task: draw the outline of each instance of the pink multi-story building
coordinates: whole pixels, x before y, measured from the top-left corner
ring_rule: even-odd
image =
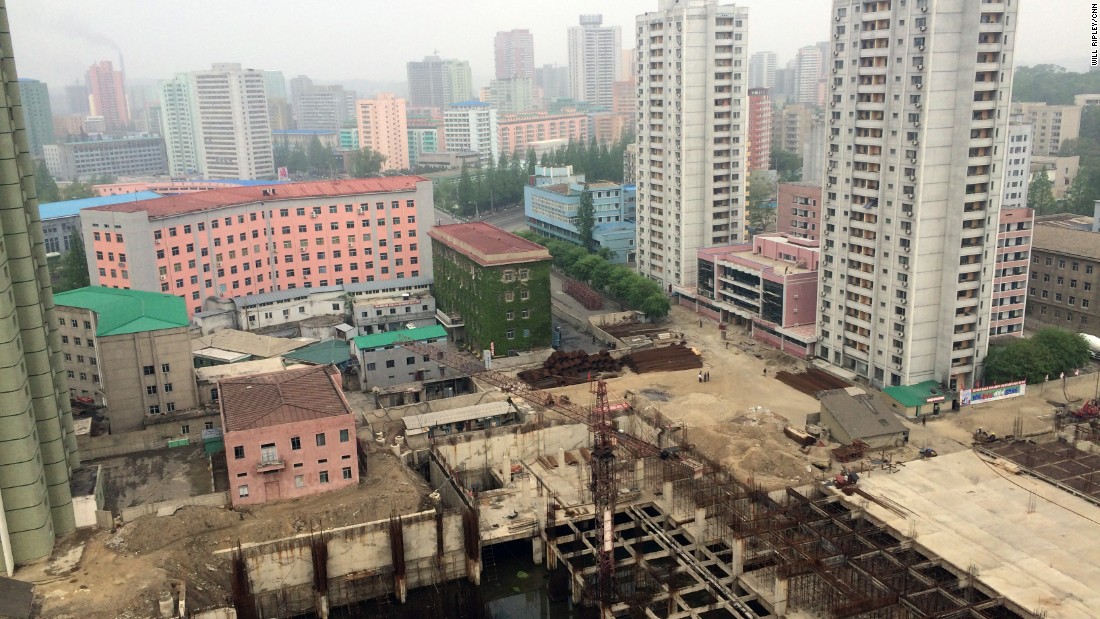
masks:
[[[777,233],[804,238],[816,241],[820,239],[821,231],[820,207],[822,198],[822,188],[820,184],[801,182],[778,184],[777,211]]]
[[[421,177],[407,176],[228,188],[85,209],[80,213],[92,285],[172,293],[186,299],[189,315],[201,310],[202,301],[209,297],[235,297],[285,289],[411,278],[432,273],[432,256],[426,233],[433,222],[432,181]]]
[[[597,143],[610,145],[617,142],[622,138],[623,134],[631,128],[629,116],[623,114],[607,113],[591,114],[592,136]]]
[[[586,144],[589,138],[589,122],[587,114],[579,113],[552,115],[545,113],[530,113],[502,115],[497,119],[499,152],[511,155],[517,152],[526,153],[531,143],[557,139],[573,140]]]
[[[86,85],[90,93],[91,115],[104,117],[107,131],[118,131],[127,127],[130,121],[123,75],[122,71],[114,71],[111,61],[102,61],[91,66],[88,70],[86,76]]]
[[[790,354],[803,358],[812,356],[816,342],[817,298],[819,251],[817,243],[806,239],[777,234],[756,235],[751,243],[698,249],[697,286],[673,288],[679,294],[680,304],[720,322],[746,326],[754,338]]]
[[[1029,266],[1034,220],[1034,209],[1024,208],[1002,208],[1000,213],[997,240],[996,261],[993,283],[992,309],[989,329],[990,337],[1008,335],[1022,337],[1025,317],[1025,307],[1029,274]]]
[[[332,366],[313,367],[224,379],[218,382],[219,403],[233,506],[252,505],[332,491],[359,484],[359,474],[354,415],[338,383],[339,372]]]
[[[382,165],[382,170],[407,170],[409,166],[409,151],[406,106],[406,101],[391,94],[380,94],[372,99],[361,99],[356,102],[356,117],[360,148],[368,148],[385,156],[385,160]]]
[[[211,181],[197,180],[195,181],[142,181],[119,183],[97,184],[93,186],[93,192],[98,196],[108,196],[128,194],[150,191],[164,195],[174,195],[178,194],[221,189],[237,186],[254,186],[275,184],[275,181]]]
[[[748,169],[750,173],[754,171],[770,169],[770,163],[773,123],[773,108],[767,88],[753,88],[748,90],[749,100],[748,139]]]

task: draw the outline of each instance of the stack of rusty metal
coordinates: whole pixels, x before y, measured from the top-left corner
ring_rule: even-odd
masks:
[[[600,375],[622,371],[622,362],[614,357],[606,350],[590,355],[581,350],[568,352],[554,351],[545,361],[542,368],[522,371],[516,376],[535,388],[542,389],[583,383],[594,379]]]
[[[642,373],[660,371],[673,371],[703,368],[702,358],[693,349],[681,344],[674,344],[670,346],[650,349],[630,354],[623,359],[626,366],[636,373]]]
[[[604,308],[604,297],[587,285],[582,282],[572,279],[566,279],[563,284],[563,291],[576,300],[585,308],[589,310],[599,310]]]

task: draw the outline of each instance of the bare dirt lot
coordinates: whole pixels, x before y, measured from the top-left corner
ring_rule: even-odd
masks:
[[[191,446],[115,457],[89,462],[89,466],[100,465],[105,475],[106,509],[117,513],[121,508],[174,499],[185,498],[213,492],[212,481],[208,460],[201,446]]]
[[[185,507],[169,517],[144,516],[114,531],[85,531],[59,542],[53,563],[30,566],[17,573],[17,578],[38,583],[36,591],[43,599],[42,617],[79,618],[156,617],[156,598],[173,578],[187,581],[189,609],[226,602],[229,588],[229,568],[227,556],[212,553],[242,543],[273,540],[310,530],[310,526],[332,528],[387,518],[393,513],[410,513],[428,507],[428,484],[386,451],[376,451],[370,455],[368,475],[359,487],[250,509],[234,510],[210,507]],[[82,551],[82,555],[73,569],[58,565],[58,558]]]

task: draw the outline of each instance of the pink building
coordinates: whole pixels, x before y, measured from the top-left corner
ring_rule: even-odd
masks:
[[[822,197],[822,188],[820,184],[801,182],[778,184],[777,213],[777,233],[818,241],[822,234],[820,212]]]
[[[382,165],[382,170],[407,170],[409,166],[409,153],[406,111],[406,101],[391,94],[381,94],[372,99],[361,99],[356,102],[356,117],[360,148],[369,148],[387,157]]]
[[[748,144],[748,169],[750,173],[754,171],[770,169],[770,163],[773,123],[773,108],[767,88],[753,88],[748,90],[749,99]]]
[[[708,248],[698,250],[697,286],[676,288],[681,304],[720,322],[742,325],[750,330],[754,338],[800,358],[812,356],[816,342],[817,298],[819,251],[816,242],[780,234],[754,236],[752,243]]]
[[[612,94],[613,98],[612,107],[612,112],[626,117],[628,126],[633,126],[636,117],[637,107],[637,99],[634,80],[626,80],[622,81],[617,81],[612,84]],[[631,62],[629,66],[633,66]]]
[[[996,268],[994,274],[990,337],[1009,335],[1017,337],[1022,336],[1025,316],[1025,305],[1029,274],[1029,263],[1032,240],[1032,230],[1034,223],[1034,210],[1027,208],[1006,208],[1001,210],[997,238]]]
[[[220,411],[226,451],[231,499],[234,507],[312,495],[357,485],[359,480],[358,455],[354,415],[338,383],[339,375],[333,366],[313,367],[224,379],[218,382]]]
[[[235,297],[285,289],[412,278],[432,274],[432,255],[426,234],[433,221],[432,181],[421,177],[409,176],[224,188],[81,210],[82,235],[86,243],[91,285],[171,293],[185,298],[190,316],[201,309],[203,300],[210,297]]]
[[[526,153],[531,143],[557,139],[568,141],[573,140],[586,144],[589,139],[589,126],[588,115],[581,113],[573,113],[554,115],[544,113],[505,114],[498,118],[498,136],[499,152],[511,155],[517,152]]]
[[[622,137],[625,131],[631,128],[629,117],[625,115],[612,113],[601,113],[591,115],[592,133],[592,137],[600,144],[612,144],[618,142]]]
[[[98,184],[93,186],[94,193],[98,196],[111,196],[152,191],[164,195],[175,195],[185,193],[223,189],[236,186],[251,185],[275,184],[275,181],[259,182],[254,181],[238,183],[231,181],[199,181],[156,181]]]
[[[111,61],[102,61],[88,68],[86,76],[86,82],[90,97],[91,116],[103,116],[107,131],[118,131],[127,127],[130,122],[122,71],[114,71]]]
[[[533,48],[533,37],[530,31],[526,29],[515,29],[510,31],[501,31],[496,33],[494,44],[495,68],[495,77],[499,80],[515,78],[528,78],[533,80],[535,76]]]

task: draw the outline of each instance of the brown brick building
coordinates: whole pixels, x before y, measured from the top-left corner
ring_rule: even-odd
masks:
[[[1056,326],[1076,332],[1100,335],[1100,233],[1064,227],[1049,223],[1039,223],[1034,228],[1029,289],[1025,324],[1028,329]]]

